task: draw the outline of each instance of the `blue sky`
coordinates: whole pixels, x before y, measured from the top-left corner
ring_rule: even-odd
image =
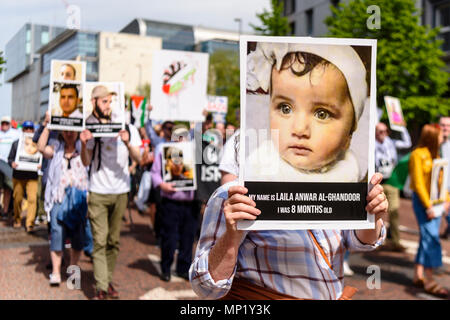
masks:
[[[238,31],[238,23],[233,20],[237,18],[242,19],[242,28],[245,33],[252,30],[248,23],[259,24],[256,14],[270,8],[270,0],[153,0],[127,0],[123,1],[113,0],[0,0],[1,7],[0,14],[0,51],[4,51],[6,44],[24,24],[28,22],[40,24],[47,24],[61,26],[66,26],[66,4],[71,4],[79,6],[81,10],[81,29],[117,32],[134,19],[140,17],[154,20],[196,25]],[[0,77],[0,115],[10,115],[11,95],[11,85],[3,82],[3,73]]]

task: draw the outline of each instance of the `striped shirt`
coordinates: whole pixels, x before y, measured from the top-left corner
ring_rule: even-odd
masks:
[[[203,218],[201,234],[197,247],[195,257],[190,269],[190,276],[192,287],[198,296],[204,299],[219,299],[227,294],[235,276],[248,280],[257,285],[275,290],[281,293],[304,299],[337,299],[341,296],[344,285],[343,264],[345,250],[356,251],[371,251],[383,243],[386,234],[384,225],[380,237],[374,245],[369,245],[361,243],[356,236],[355,230],[311,230],[332,265],[331,269],[306,230],[288,230],[246,231],[240,246],[238,254],[237,264],[229,279],[214,281],[209,273],[208,264],[208,257],[211,249],[226,230],[226,223],[223,211],[224,202],[228,197],[228,188],[238,183],[234,181],[222,186],[214,192],[207,204]]]

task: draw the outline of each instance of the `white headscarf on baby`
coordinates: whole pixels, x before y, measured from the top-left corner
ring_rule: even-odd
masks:
[[[247,56],[247,89],[254,91],[260,88],[267,92],[269,88],[272,66],[276,63],[275,67],[279,72],[284,56],[290,52],[304,52],[314,54],[323,58],[336,66],[342,73],[346,79],[350,94],[353,103],[356,119],[359,120],[363,112],[365,104],[368,102],[367,95],[366,70],[359,56],[351,46],[347,45],[322,45],[318,44],[278,43],[258,42],[256,49]]]

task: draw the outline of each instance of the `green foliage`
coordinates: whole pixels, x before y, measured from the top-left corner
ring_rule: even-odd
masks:
[[[136,95],[143,96],[147,98],[150,98],[151,87],[149,83],[148,82],[143,85],[137,87],[136,90]]]
[[[236,110],[239,110],[240,106],[240,79],[239,56],[238,52],[223,50],[219,50],[210,55],[209,61],[208,86],[208,94],[219,96],[228,96],[228,111],[226,119],[229,122],[237,126],[240,124],[236,116]]]
[[[435,120],[438,114],[448,114],[450,110],[449,101],[439,97],[448,91],[449,74],[444,69],[445,65],[442,59],[443,53],[440,47],[442,42],[437,39],[438,29],[420,25],[420,12],[416,9],[414,0],[352,0],[347,3],[340,3],[337,8],[330,6],[334,16],[328,17],[325,21],[329,28],[330,36],[344,38],[364,38],[377,39],[377,101],[379,107],[384,106],[384,96],[388,95],[400,98],[405,117],[408,122],[408,127],[420,128],[422,124]],[[381,28],[370,30],[367,26],[367,21],[372,13],[367,13],[367,8],[372,5],[377,5],[381,12]]]
[[[283,16],[283,1],[275,0],[271,0],[271,12],[264,9],[263,13],[256,14],[261,22],[262,26],[249,25],[258,33],[262,35],[273,36],[285,36],[289,35],[291,31],[290,28],[289,23],[287,18]]]
[[[5,68],[1,66],[4,65],[6,62],[3,57],[4,53],[3,55],[3,51],[0,51],[0,75],[5,69]]]

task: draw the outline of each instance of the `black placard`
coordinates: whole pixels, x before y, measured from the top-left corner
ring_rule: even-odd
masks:
[[[118,133],[121,129],[122,131],[122,124],[120,123],[98,123],[92,124],[86,123],[86,129],[90,130],[93,133]]]
[[[339,221],[356,220],[367,220],[367,215],[365,209],[367,202],[366,198],[368,187],[367,183],[308,183],[286,182],[281,183],[267,182],[253,182],[245,181],[245,187],[249,190],[248,196],[254,200],[258,209],[262,211],[257,220],[281,220],[310,221],[314,220],[325,221],[335,220]]]
[[[70,118],[64,117],[52,116],[51,119],[51,124],[55,125],[66,126],[71,126],[82,127],[82,125],[83,119],[79,118]]]

